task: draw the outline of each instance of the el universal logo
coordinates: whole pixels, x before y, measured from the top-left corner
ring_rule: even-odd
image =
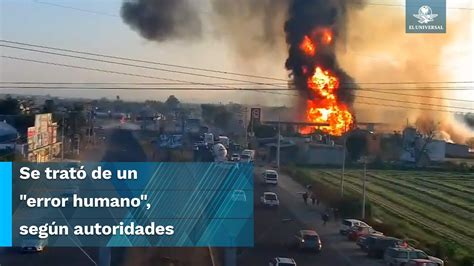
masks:
[[[446,0],[406,0],[406,6],[405,10],[406,16],[406,33],[446,33]]]

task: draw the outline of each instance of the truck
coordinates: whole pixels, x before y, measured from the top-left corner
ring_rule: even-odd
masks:
[[[240,161],[243,162],[253,162],[255,158],[255,150],[254,150],[247,149],[243,150],[240,157]]]
[[[212,151],[214,157],[214,161],[216,162],[220,162],[227,161],[227,150],[223,144],[219,143],[218,143],[214,145]]]
[[[229,148],[230,144],[230,139],[226,136],[219,136],[219,143],[223,144],[226,148]]]
[[[213,145],[214,143],[214,135],[211,133],[204,133],[204,143],[207,145]]]

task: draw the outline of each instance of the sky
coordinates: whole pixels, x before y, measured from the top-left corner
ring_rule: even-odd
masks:
[[[119,14],[122,0],[1,0],[0,9],[0,34],[3,40],[15,41],[138,59],[231,72],[246,73],[286,79],[288,74],[284,68],[286,53],[285,49],[264,56],[250,65],[235,59],[235,54],[225,42],[209,33],[205,39],[193,41],[176,41],[159,43],[145,40],[122,21]],[[39,54],[2,47],[0,52],[4,55],[92,67],[151,76],[156,78],[134,77],[17,61],[9,59],[0,58],[0,77],[2,81],[85,82],[162,82],[159,78],[177,79],[192,82],[222,83],[226,80],[200,78],[187,75],[140,69]],[[61,96],[86,97],[90,98],[109,97],[113,98],[117,95],[126,100],[140,100],[149,99],[164,100],[169,94],[174,94],[185,101],[194,102],[244,102],[250,104],[281,105],[293,103],[294,97],[282,95],[271,95],[253,92],[207,92],[107,91],[78,91],[24,91]],[[451,80],[474,80],[473,64],[474,58],[472,49],[474,45],[473,12],[468,10],[448,10],[448,21],[461,19],[470,26],[463,28],[462,34],[457,34],[449,46],[440,51],[444,71]],[[379,48],[370,50],[363,47],[358,47],[355,42],[349,43],[340,59],[343,63],[346,58],[348,72],[358,81],[367,81],[378,78],[368,72],[360,73],[361,68],[354,65],[368,65],[372,64],[397,65],[401,61],[396,51]],[[381,14],[392,7],[368,6],[362,11],[364,16],[369,17],[377,23],[387,23]],[[448,6],[458,6],[474,8],[473,0],[449,0]],[[352,29],[350,36],[372,34],[370,27],[362,29]],[[196,0],[198,6],[202,6],[202,17],[208,15],[208,0]],[[471,91],[465,91],[453,96],[474,99]],[[373,3],[404,3],[396,0],[374,0]],[[403,18],[403,8],[395,7],[395,11]],[[0,92],[18,93],[18,90],[8,91],[4,90]],[[205,30],[211,32],[212,28],[208,25]],[[284,42],[283,33],[278,40]],[[404,25],[400,25],[400,30],[404,30]],[[409,55],[411,51],[401,51]],[[423,59],[417,59],[419,63],[423,63]]]
[[[62,1],[48,0],[43,1],[25,0],[1,0],[1,21],[0,27],[2,39],[21,42],[113,55],[180,65],[214,69],[233,72],[245,73],[245,70],[235,65],[229,50],[223,43],[215,39],[206,39],[194,42],[176,41],[161,43],[152,42],[144,39],[123,22],[119,14],[122,0],[76,0]],[[137,78],[126,76],[37,64],[6,59],[1,59],[1,80],[6,81],[82,82],[166,82],[158,79]],[[111,96],[120,95],[122,99],[139,100],[154,98],[161,100],[172,93],[189,101],[233,102],[242,101],[250,101],[259,102],[257,93],[250,92],[245,95],[229,92],[202,93],[156,92],[143,91],[137,92],[124,92],[96,91],[92,94],[88,91],[91,97]],[[218,79],[207,79],[186,75],[173,75],[169,73],[117,66],[109,64],[99,64],[81,60],[72,60],[56,56],[44,55],[0,47],[3,55],[16,56],[63,63],[110,69],[117,71],[137,73],[151,76],[176,79],[195,82],[222,83],[227,81]],[[287,78],[283,65],[283,58],[278,66],[269,62],[273,69],[265,73],[272,77]],[[85,96],[84,92],[78,91],[57,92],[49,91],[50,95],[69,96]],[[99,14],[58,7],[50,4],[72,7],[83,10],[93,11]],[[285,97],[281,97],[280,103],[285,103]]]

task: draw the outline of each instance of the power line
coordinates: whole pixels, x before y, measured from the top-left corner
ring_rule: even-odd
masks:
[[[134,82],[0,82],[0,84],[13,84],[16,86],[8,86],[6,85],[0,86],[0,88],[24,88],[28,89],[33,88],[43,88],[38,86],[18,86],[15,84],[24,84],[29,85],[33,84],[46,85],[111,85],[172,85],[183,85],[183,83],[158,83],[150,82],[152,83]],[[414,97],[443,100],[455,101],[473,103],[474,101],[470,100],[453,98],[441,97],[427,95],[411,94],[396,92],[380,91],[376,88],[367,88],[356,88],[356,92],[363,92],[368,91],[376,93]],[[239,90],[244,90],[279,91],[294,91],[297,89],[283,88],[242,88]],[[126,87],[124,88],[120,87],[120,89],[136,89],[141,90],[147,88],[139,87]],[[449,87],[429,87],[432,88],[444,88],[448,89],[452,88],[454,90],[463,89],[465,88]],[[244,84],[232,83],[219,83],[219,85],[242,85]],[[166,89],[188,89],[192,90],[194,88],[182,88],[170,87]],[[49,86],[45,88],[66,89],[70,87],[49,87]],[[205,88],[211,90],[222,90],[219,88]],[[393,89],[399,89],[398,87]],[[466,88],[469,90],[471,88]],[[340,88],[344,89],[345,87]],[[215,85],[214,83],[211,84]]]
[[[455,101],[465,102],[474,103],[474,101],[462,99],[450,98],[433,96],[426,95],[428,96],[416,94],[409,94],[397,92],[392,92],[380,91],[369,89],[362,89],[360,91],[364,92],[364,91],[368,91],[376,93],[387,94],[405,96],[412,97],[416,97],[432,99],[444,100]],[[360,90],[356,90],[357,93],[358,91]]]
[[[91,87],[53,86],[0,86],[0,88],[5,89],[40,89],[63,90],[74,90],[78,89],[83,90],[156,90],[161,90],[168,91],[172,90],[181,91],[259,91],[297,91],[293,89],[284,89],[276,88],[278,89],[268,88],[231,88],[199,87]],[[293,95],[292,93],[288,95]],[[294,96],[299,96],[295,94]]]
[[[460,114],[465,115],[471,113],[469,112],[460,112],[448,110],[435,109],[416,107],[406,106],[396,105],[386,104],[382,104],[370,102],[357,101],[354,103],[358,104],[362,104],[379,106],[386,107],[393,107],[402,109],[421,110],[425,111],[444,112],[449,113]]]
[[[112,71],[101,69],[84,67],[80,67],[71,65],[62,64],[30,59],[21,58],[6,56],[1,56],[5,58],[27,61],[39,63],[43,63],[55,65],[60,66],[77,68],[89,70],[93,70],[97,71],[119,74],[131,75],[136,76],[133,74],[122,72]],[[467,110],[473,110],[469,108],[441,105],[428,104],[424,103],[418,103],[388,99],[379,98],[375,97],[363,96],[357,96],[363,98],[382,100],[398,102],[415,104],[432,106],[448,108],[455,108]],[[259,90],[251,89],[254,91],[263,93],[278,94],[277,92],[273,91],[265,91],[261,89]],[[76,88],[56,87],[56,89],[78,89]],[[230,90],[241,90],[245,88],[227,88]],[[205,83],[193,83],[199,85],[210,85]],[[289,96],[299,96],[294,94],[282,94]],[[182,82],[181,80],[164,79],[167,80]],[[121,88],[112,87],[111,89],[117,90]],[[196,90],[195,88],[189,89],[191,88],[186,88],[186,90]],[[171,88],[162,88],[160,89],[171,90]],[[38,89],[38,87],[29,87],[34,89]],[[209,88],[205,88],[201,90],[209,90]],[[159,88],[148,88],[156,90]],[[153,78],[162,79],[162,78],[153,77]],[[131,88],[122,88],[125,89],[129,89]],[[97,89],[96,87],[91,89]],[[151,77],[150,75],[146,77]],[[29,88],[25,86],[24,88]],[[53,87],[49,89],[54,89]],[[101,89],[106,89],[105,87]],[[137,88],[132,88],[133,89]]]
[[[35,86],[22,86],[10,87],[0,86],[0,88],[29,89],[36,89],[59,90],[139,90],[162,91],[242,91],[267,92],[272,94],[277,93],[275,90],[282,90],[284,89],[252,88],[220,88],[202,87],[198,88],[194,87],[182,87],[168,88],[146,87],[80,87],[58,86],[39,87]],[[465,110],[474,110],[474,108],[436,104],[409,101],[376,97],[358,95],[354,95],[355,97],[365,99],[370,99],[386,101],[399,103],[412,104],[435,107],[449,108]],[[285,95],[298,97],[301,95],[295,94],[285,94]]]
[[[243,83],[262,85],[266,85],[268,84],[257,82],[247,81],[229,78],[214,76],[203,74],[194,73],[174,70],[169,69],[152,67],[132,64],[119,62],[93,58],[80,56],[71,55],[53,52],[44,51],[35,49],[6,45],[1,44],[0,47],[4,47],[13,49],[17,49],[34,52],[66,57],[71,58],[86,60],[104,63],[107,63],[132,67],[140,68],[159,71],[167,72],[176,74],[180,74],[196,76],[207,78],[218,79],[232,81],[245,82]]]
[[[120,17],[117,15],[111,14],[103,12],[93,10],[78,8],[72,6],[68,6],[59,4],[34,0],[35,3],[39,4],[52,6],[61,8],[73,10],[82,12],[87,13],[98,15],[113,17]]]
[[[0,81],[0,84],[11,84],[16,87],[19,85],[91,85],[124,85],[161,86],[170,86],[191,84],[195,84],[195,82],[184,82],[186,81],[178,82],[34,82],[14,81],[12,82]],[[356,86],[352,87],[346,86],[342,86],[338,89],[354,89],[357,91],[372,91],[377,93],[394,94],[409,96],[415,96],[430,98],[439,98],[421,95],[415,95],[390,92],[386,92],[384,91],[397,90],[407,90],[430,91],[447,91],[451,90],[455,91],[470,90],[474,90],[474,86],[469,87],[465,86],[421,86],[410,88],[395,86],[397,87],[360,87]],[[241,83],[213,83],[206,82],[206,86],[237,86],[248,85]],[[284,90],[297,90],[296,88],[270,87],[255,87],[255,89]],[[448,100],[461,100],[459,99],[442,98]],[[8,85],[4,85],[5,88]]]
[[[92,56],[103,57],[121,60],[131,61],[133,62],[150,64],[163,66],[172,67],[183,69],[193,70],[207,72],[217,73],[227,75],[239,76],[252,78],[273,80],[280,81],[288,81],[285,79],[268,77],[249,74],[238,73],[218,70],[209,69],[205,68],[191,67],[179,65],[152,61],[123,57],[89,52],[67,49],[60,48],[41,45],[37,45],[20,42],[12,41],[1,39],[0,41],[7,43],[27,46],[46,49],[54,50],[72,53],[88,55]]]
[[[57,84],[61,85],[63,84],[88,85],[86,84],[99,85],[124,85],[122,84],[131,85],[168,85],[185,84],[182,82],[178,83],[158,82],[54,82],[32,81],[0,81],[0,84],[47,84],[45,85]],[[413,87],[413,89],[430,88],[436,89],[437,88],[474,88],[474,81],[458,81],[453,83],[468,84],[473,82],[473,86],[469,87],[457,87],[460,85],[454,86],[421,86]],[[405,85],[429,84],[430,82],[408,82],[378,83],[362,83],[357,82],[353,85],[361,84],[388,85],[392,84]],[[207,83],[205,84],[222,85],[246,85],[246,83],[221,83],[213,82],[211,83]],[[288,83],[264,83],[270,85],[286,85],[293,84],[293,81],[289,81]],[[392,89],[397,89],[400,87],[390,87],[383,86],[376,89],[384,90],[394,88]],[[357,86],[351,87],[347,86],[343,86],[340,88],[361,88]],[[431,82],[437,84],[450,83],[448,82]]]
[[[474,111],[474,108],[469,108],[456,106],[442,105],[438,104],[434,104],[418,102],[413,102],[401,100],[392,99],[388,99],[376,97],[366,96],[359,96],[358,94],[357,98],[361,98],[379,100],[388,101],[400,103],[413,104],[428,106],[438,107],[447,108],[453,108],[466,110],[470,110]]]
[[[31,44],[27,43],[0,39],[0,42],[39,48],[86,55],[109,58],[113,59],[129,61],[170,67],[192,70],[207,72],[217,73],[227,75],[241,76],[246,77],[279,81],[283,81],[287,83],[282,83],[282,85],[286,85],[292,80],[283,79],[279,78],[247,74],[224,71],[202,68],[179,65],[138,59],[95,53],[76,50],[66,49],[42,45]],[[356,85],[369,84],[385,85],[394,84],[398,85],[403,84],[407,85],[426,84],[443,84],[474,83],[474,81],[427,81],[425,82],[343,82],[340,84],[352,84]],[[277,85],[280,83],[261,83],[261,85]],[[16,49],[28,49],[30,48],[16,47],[10,47]],[[237,80],[241,82],[247,83],[250,81],[242,80]],[[52,52],[40,51],[43,52],[50,53]],[[218,78],[219,77],[211,76],[214,78]]]
[[[156,76],[150,76],[138,74],[108,70],[99,68],[93,68],[74,65],[64,64],[46,61],[24,58],[1,55],[2,58],[4,58],[21,61],[37,63],[58,66],[72,68],[85,70],[102,72],[106,73],[124,75],[136,77],[140,77],[147,78],[163,80],[179,82],[190,83],[196,85],[200,85],[205,86],[212,85],[207,83],[192,82],[173,79],[154,77]],[[288,94],[275,92],[263,91],[257,91],[255,92],[265,93],[285,95],[290,95]],[[239,88],[234,88],[235,90]],[[225,88],[227,87],[222,87]],[[233,89],[230,87],[229,88]]]

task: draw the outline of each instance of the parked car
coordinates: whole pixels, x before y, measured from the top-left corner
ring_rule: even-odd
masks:
[[[296,247],[301,250],[312,250],[317,252],[321,251],[322,247],[322,244],[319,236],[316,231],[312,230],[299,230],[295,235],[293,241],[293,246]]]
[[[261,203],[266,207],[278,207],[279,205],[279,200],[277,194],[273,192],[264,192],[260,199]]]
[[[424,251],[412,248],[390,247],[385,250],[384,256],[384,260],[387,265],[392,266],[398,266],[407,265],[411,260],[415,260],[419,259],[428,260],[434,263],[438,266],[444,266],[444,262],[441,259],[427,255]]]
[[[358,225],[360,226],[355,226],[352,228],[350,230],[347,235],[348,239],[352,241],[357,241],[360,236],[371,235],[369,234],[378,235],[382,235],[384,234],[378,231],[369,226],[364,226]]]
[[[356,243],[362,250],[366,251],[368,247],[369,243],[373,242],[375,239],[381,237],[385,237],[382,235],[375,234],[371,234],[369,235],[363,235],[358,238],[356,242]]]
[[[231,157],[231,161],[235,161],[236,162],[240,160],[240,155],[236,153],[233,153]]]
[[[278,184],[278,175],[277,171],[273,170],[266,170],[262,173],[263,181],[266,184]]]
[[[362,221],[354,219],[345,219],[341,221],[340,234],[345,235],[348,233],[348,232],[352,227],[361,225],[364,226],[369,226],[369,225]]]
[[[410,266],[438,266],[438,264],[430,260],[424,259],[412,259],[405,265]]]
[[[357,245],[363,250],[365,250],[367,245],[367,242],[369,237],[368,235],[366,236],[362,236],[357,239],[356,244]]]
[[[403,241],[397,238],[392,237],[378,236],[370,236],[372,237],[368,237],[368,239],[366,242],[366,248],[367,254],[369,257],[378,258],[383,258],[385,250],[390,247],[400,247],[403,243]]]
[[[297,266],[297,265],[294,259],[292,258],[276,257],[269,262],[269,266]]]

